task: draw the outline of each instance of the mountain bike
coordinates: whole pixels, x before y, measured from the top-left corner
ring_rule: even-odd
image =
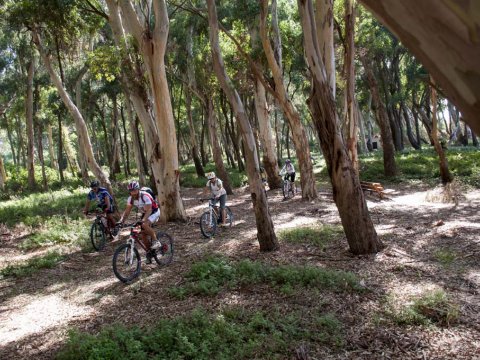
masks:
[[[115,250],[112,261],[113,271],[116,277],[121,281],[125,283],[129,283],[135,279],[140,275],[142,262],[137,244],[145,251],[147,258],[154,259],[159,266],[171,264],[173,258],[174,250],[173,240],[171,236],[164,232],[160,231],[156,232],[157,241],[160,241],[160,246],[147,252],[145,245],[139,239],[143,234],[143,230],[141,227],[142,221],[138,221],[133,223],[120,226],[124,228],[130,227],[130,233],[126,243],[122,244]],[[149,237],[145,240],[152,241]]]
[[[107,234],[115,237],[118,233],[119,229],[116,225],[112,230],[108,225],[108,220],[104,211],[98,209],[94,212],[96,212],[96,216],[91,226],[90,231],[90,238],[92,245],[96,251],[101,251],[105,247]]]
[[[282,187],[284,199],[294,198],[295,194],[293,187],[293,183],[290,181],[289,176],[290,175],[286,174],[285,175],[283,178],[283,187]]]
[[[208,200],[208,210],[203,213],[200,218],[200,229],[203,236],[207,238],[214,236],[217,228],[218,224],[222,223],[221,212],[219,206],[214,205],[214,201],[213,197],[208,199],[200,199],[201,202]],[[225,207],[226,213],[226,226],[232,226],[233,222],[233,214],[230,208],[227,206]]]

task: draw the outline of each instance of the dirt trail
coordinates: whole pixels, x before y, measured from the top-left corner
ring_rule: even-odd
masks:
[[[160,270],[156,265],[143,265],[140,280],[128,286],[117,281],[110,267],[113,251],[123,240],[111,243],[100,253],[75,252],[53,269],[43,270],[22,279],[7,278],[0,280],[0,359],[52,358],[66,339],[68,329],[75,328],[96,333],[104,324],[119,323],[146,326],[161,318],[179,315],[199,307],[215,311],[233,302],[242,303],[246,307],[263,307],[271,302],[270,294],[262,290],[248,294],[231,292],[212,298],[193,297],[182,301],[173,299],[167,295],[166,289],[181,283],[191,264],[207,254],[220,253],[233,258],[259,259],[274,264],[310,264],[355,272],[371,291],[368,295],[336,295],[328,302],[331,311],[339,315],[345,324],[347,345],[341,353],[320,349],[318,355],[334,359],[380,358],[471,359],[480,358],[480,237],[480,191],[467,192],[457,205],[424,201],[428,192],[419,188],[398,188],[388,201],[369,196],[368,204],[378,233],[387,248],[375,256],[351,257],[344,238],[331,244],[322,252],[312,246],[281,244],[281,251],[265,254],[259,252],[250,199],[245,189],[237,189],[236,195],[229,197],[229,204],[236,217],[234,228],[221,228],[218,236],[209,240],[203,239],[196,223],[205,206],[197,202],[201,191],[187,188],[182,193],[189,218],[189,222],[169,224],[161,228],[171,234],[175,240],[174,263]],[[398,301],[427,290],[444,288],[460,306],[460,323],[448,328],[403,327],[397,326],[377,327],[372,320],[381,309],[386,296],[394,296]],[[269,203],[276,230],[320,223],[340,224],[339,217],[328,189],[321,189],[319,199],[313,202],[304,202],[297,198],[285,202],[278,191],[269,192]],[[19,240],[3,235],[1,239],[0,260],[4,264],[25,259],[30,254],[23,254],[17,247]],[[435,252],[446,248],[457,256],[453,266],[444,267],[435,259]],[[279,298],[279,304],[292,300]],[[308,299],[302,299],[308,307]],[[150,314],[143,317],[137,314]]]

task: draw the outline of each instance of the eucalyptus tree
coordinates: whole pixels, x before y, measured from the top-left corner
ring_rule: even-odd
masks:
[[[209,36],[214,69],[220,84],[228,99],[233,109],[241,130],[241,134],[243,139],[245,152],[247,173],[249,180],[251,195],[253,203],[257,228],[257,238],[259,242],[261,251],[271,251],[278,248],[278,242],[275,234],[272,220],[270,215],[266,196],[260,176],[258,159],[256,146],[251,126],[246,114],[244,105],[230,78],[227,74],[220,47],[218,34],[219,28],[215,0],[207,0],[208,15],[209,23]]]
[[[90,139],[84,118],[74,103],[66,88],[60,54],[60,48],[67,49],[77,44],[79,33],[88,33],[99,27],[98,18],[86,13],[80,13],[79,0],[68,0],[61,2],[50,0],[39,2],[27,0],[13,2],[9,1],[7,6],[11,23],[20,28],[27,28],[31,33],[32,39],[49,74],[51,79],[70,114],[74,119],[80,147],[84,150],[87,162],[91,170],[101,183],[105,185],[111,194],[113,193],[109,178],[97,162],[94,156]],[[52,61],[52,52],[56,52],[60,74],[56,70]]]
[[[312,0],[298,0],[298,5],[302,27],[304,32],[304,44],[308,67],[311,75],[311,94],[309,100],[309,106],[311,110],[314,123],[316,127],[332,184],[334,200],[337,206],[350,249],[355,254],[377,253],[382,247],[382,243],[378,238],[369,213],[357,173],[354,169],[342,137],[339,125],[339,119],[334,100],[320,52],[317,37],[317,29]]]

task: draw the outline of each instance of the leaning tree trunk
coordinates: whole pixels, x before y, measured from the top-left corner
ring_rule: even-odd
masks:
[[[322,150],[326,161],[329,174],[332,183],[334,200],[337,206],[350,249],[355,254],[376,253],[382,248],[382,244],[378,238],[369,214],[358,176],[354,169],[346,150],[339,126],[339,121],[332,92],[327,79],[324,65],[320,54],[316,37],[316,30],[313,7],[311,0],[298,0],[299,11],[304,35],[304,45],[308,65],[312,78],[312,92],[308,102],[321,143]]]
[[[382,139],[384,168],[385,176],[389,177],[397,175],[397,168],[395,160],[395,151],[391,129],[386,114],[386,110],[379,93],[377,81],[376,80],[372,69],[369,64],[367,59],[362,58],[362,60],[372,96],[372,101],[378,125],[379,125]]]
[[[161,185],[158,196],[162,210],[162,219],[169,220],[185,220],[186,214],[180,194],[179,176],[180,174],[178,161],[177,142],[176,132],[170,95],[167,81],[165,65],[165,54],[168,36],[169,22],[167,8],[165,0],[158,0],[153,2],[153,12],[155,20],[153,29],[150,28],[150,18],[146,24],[142,25],[132,4],[129,0],[120,0],[119,3],[130,34],[134,37],[139,46],[139,50],[142,55],[149,81],[150,89],[153,99],[156,124],[159,131],[160,143],[159,151],[161,177],[155,177],[156,182]]]
[[[317,0],[315,3],[315,18],[317,26],[317,36],[320,52],[325,68],[328,82],[334,98],[336,97],[336,88],[335,65],[335,59],[334,38],[333,34],[334,30],[334,17],[333,10],[334,12],[333,4],[334,0]]]
[[[217,135],[217,121],[213,101],[210,97],[204,96],[205,104],[207,108],[207,119],[208,131],[212,148],[212,152],[217,172],[220,178],[222,179],[224,188],[227,192],[227,194],[232,195],[233,193],[228,174],[225,168],[222,157],[221,149]]]
[[[475,132],[480,133],[480,91],[478,91],[478,79],[480,75],[480,68],[477,63],[480,56],[480,46],[478,26],[478,1],[401,0],[359,0],[383,23],[393,31],[405,47],[409,49],[435,79],[446,95],[461,111],[466,121]]]
[[[110,194],[114,197],[114,193],[109,179],[95,160],[92,147],[88,133],[86,124],[80,112],[71,99],[64,87],[61,80],[54,70],[49,57],[46,53],[41,42],[40,36],[36,27],[33,31],[34,39],[35,44],[37,47],[52,81],[56,87],[59,94],[74,120],[76,125],[78,140],[79,138],[79,146],[82,146],[85,152],[87,162],[91,170],[98,180],[106,187]]]
[[[346,36],[345,59],[346,85],[346,114],[347,144],[348,154],[356,171],[358,172],[358,156],[357,149],[358,127],[358,121],[355,103],[355,74],[354,63],[355,49],[354,45],[355,19],[355,11],[353,5],[353,0],[345,0],[345,30]]]
[[[265,53],[273,78],[275,85],[274,94],[288,121],[291,131],[301,175],[300,181],[302,190],[302,198],[310,200],[318,197],[317,193],[308,140],[305,129],[301,121],[300,115],[290,99],[285,87],[284,82],[281,64],[281,59],[276,59],[269,39],[266,22],[268,10],[268,0],[262,0],[260,8],[260,36]]]
[[[435,149],[439,157],[440,174],[442,181],[444,185],[448,183],[452,182],[453,178],[450,172],[449,173],[448,162],[444,150],[439,140],[438,133],[437,107],[437,96],[435,88],[432,85],[431,90],[431,94],[432,118],[432,137],[434,144]],[[431,79],[432,84],[435,82]]]
[[[87,71],[87,67],[84,67],[79,73],[76,81],[75,86],[76,105],[80,113],[83,115],[82,106],[82,99],[81,86],[83,77]],[[89,180],[88,170],[87,163],[83,147],[79,145],[78,149],[79,149],[78,159],[79,157],[79,165],[82,178],[84,184],[88,184]]]
[[[27,149],[27,164],[28,182],[28,186],[30,189],[34,189],[36,185],[35,179],[34,164],[34,129],[33,118],[34,114],[33,107],[33,84],[35,69],[35,57],[33,54],[28,68],[27,86],[26,107]]]
[[[248,175],[257,228],[257,236],[260,246],[260,251],[271,251],[278,248],[278,242],[276,237],[272,220],[270,215],[266,196],[260,176],[258,160],[252,129],[246,115],[244,107],[237,92],[233,86],[231,79],[227,75],[220,49],[218,35],[218,23],[215,2],[215,0],[207,0],[209,27],[209,35],[214,68],[216,74],[220,84],[232,106],[239,124],[244,142],[244,148],[246,159],[247,175]]]

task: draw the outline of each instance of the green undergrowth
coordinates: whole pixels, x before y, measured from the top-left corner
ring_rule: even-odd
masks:
[[[383,155],[380,151],[373,154],[359,156],[360,164],[360,178],[365,181],[398,182],[416,180],[421,180],[432,184],[439,181],[440,175],[438,156],[432,148],[419,151],[411,150],[401,152],[396,154],[396,163],[400,174],[394,178],[387,178],[384,176],[383,161]],[[455,177],[465,184],[476,187],[480,187],[480,151],[476,148],[451,148],[446,151],[450,173]],[[322,171],[326,174],[326,170]]]
[[[280,231],[279,234],[279,239],[290,243],[299,244],[311,244],[323,249],[325,248],[327,244],[344,236],[344,232],[342,227],[338,225],[322,224],[320,225],[294,228]]]
[[[312,287],[334,291],[362,291],[357,278],[353,273],[310,266],[296,266],[292,265],[270,266],[258,261],[243,260],[238,262],[234,262],[222,257],[209,257],[202,261],[193,264],[189,272],[185,275],[186,281],[185,285],[169,288],[169,293],[176,298],[183,299],[191,295],[213,296],[225,289],[232,289],[236,287],[249,286],[256,284],[268,284],[287,294],[293,294],[295,287]]]
[[[206,186],[207,180],[205,177],[198,177],[196,173],[195,167],[193,164],[181,166],[180,171],[180,184],[182,187],[201,188]],[[232,187],[239,187],[245,184],[248,180],[245,172],[239,172],[238,169],[232,168],[228,168],[227,172],[229,176],[230,183]],[[209,163],[204,168],[205,174],[212,171],[216,172],[215,164]]]
[[[448,248],[444,248],[446,249],[439,249],[434,252],[434,256],[437,261],[443,266],[446,267],[450,267],[454,263],[457,258],[456,253],[452,250]]]
[[[387,301],[386,313],[394,322],[400,325],[433,325],[448,326],[456,322],[460,314],[458,305],[448,296],[444,290],[440,289],[431,292],[427,292],[416,297],[410,303],[399,308],[395,308],[391,303]]]
[[[316,347],[320,344],[336,349],[344,343],[342,323],[332,314],[317,313],[307,318],[297,311],[284,316],[275,310],[268,314],[261,312],[250,312],[238,307],[225,309],[221,314],[212,314],[202,310],[196,310],[189,314],[170,319],[163,319],[154,326],[146,329],[116,325],[105,328],[97,336],[76,331],[70,332],[67,344],[57,356],[58,360],[83,359],[172,359],[259,359],[288,358],[301,345],[310,342]]]
[[[29,260],[25,263],[20,265],[10,265],[0,271],[0,275],[3,277],[23,277],[31,275],[41,269],[46,269],[55,267],[58,263],[67,257],[56,251],[52,251],[41,257],[36,257]]]

